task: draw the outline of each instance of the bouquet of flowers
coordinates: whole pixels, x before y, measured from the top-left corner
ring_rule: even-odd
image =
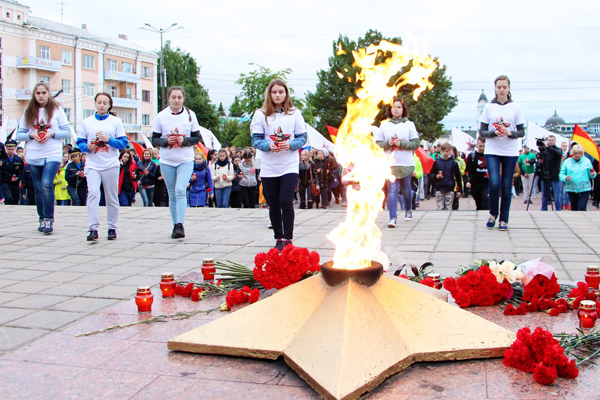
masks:
[[[275,248],[266,253],[258,253],[255,258],[254,278],[260,285],[266,289],[276,288],[280,289],[295,283],[320,271],[320,255],[316,252],[311,252],[307,249],[288,245],[281,252]]]
[[[488,306],[493,305],[503,300],[509,299],[512,293],[512,288],[510,283],[505,279],[500,283],[497,277],[492,272],[489,266],[485,265],[481,265],[478,269],[471,269],[465,275],[455,279],[451,277],[445,279],[443,284],[444,288],[450,292],[456,303],[459,307],[464,308],[472,306]]]

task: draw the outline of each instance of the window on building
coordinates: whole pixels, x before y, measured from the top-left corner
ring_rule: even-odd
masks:
[[[61,81],[61,89],[62,89],[64,94],[71,94],[71,80],[63,79]]]
[[[130,88],[126,88],[126,98],[131,99],[132,97],[132,89]]]
[[[41,76],[39,77],[40,81],[40,82],[44,82],[48,84],[50,84],[50,77],[45,76]]]
[[[107,91],[114,99],[114,97],[118,97],[118,88],[115,86],[107,86]]]
[[[21,15],[18,14],[17,16],[17,20],[20,21],[21,19]]]
[[[11,13],[10,12],[6,12],[6,17],[9,18],[11,17]]]
[[[112,71],[117,71],[117,60],[107,59],[107,70]]]
[[[95,83],[85,82],[83,83],[84,95],[89,96],[93,96],[95,93]]]
[[[142,69],[142,77],[147,79],[151,79],[151,67],[143,66]]]
[[[142,101],[146,102],[150,102],[151,101],[150,96],[150,91],[146,90],[142,90]]]
[[[123,113],[123,117],[122,122],[126,124],[131,124],[132,122],[132,113]]]
[[[150,115],[148,114],[142,114],[142,125],[150,125]]]
[[[83,57],[83,68],[86,69],[95,69],[95,57],[90,55],[84,54]]]
[[[71,120],[71,108],[64,108],[63,110],[66,116],[68,121],[70,122]]]
[[[72,65],[72,51],[62,50],[62,64],[65,65]]]
[[[50,48],[47,46],[40,45],[39,48],[39,57],[43,59],[50,59]]]
[[[84,109],[83,112],[84,110],[83,115],[84,113],[84,118],[90,117],[90,116],[94,115],[94,110],[90,109]]]
[[[122,64],[122,68],[123,72],[128,73],[132,73],[132,64],[130,63],[123,62]]]

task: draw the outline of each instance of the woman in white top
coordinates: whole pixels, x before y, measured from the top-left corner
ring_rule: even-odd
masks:
[[[511,100],[510,81],[507,76],[501,75],[494,80],[496,97],[486,105],[479,119],[480,125],[479,135],[486,138],[485,155],[489,176],[489,202],[490,216],[486,224],[488,228],[493,228],[499,216],[499,229],[504,231],[508,229],[509,212],[511,203],[511,195],[513,175],[519,155],[520,145],[518,138],[524,137],[524,120],[519,105]],[[500,191],[503,194],[499,211]]]
[[[186,189],[192,175],[194,162],[194,154],[193,147],[200,142],[200,128],[195,113],[184,106],[185,96],[185,91],[182,87],[174,86],[168,90],[168,102],[169,106],[157,115],[153,131],[152,144],[157,147],[161,147],[160,156],[161,169],[169,196],[169,207],[174,227],[171,235],[173,239],[185,237],[184,222],[187,204]]]
[[[269,206],[269,214],[276,241],[275,248],[282,250],[287,244],[292,244],[294,221],[294,212],[293,203],[295,190],[298,183],[299,169],[299,157],[298,150],[307,142],[307,134],[306,125],[300,111],[293,106],[290,97],[289,89],[284,81],[275,78],[269,84],[266,90],[263,106],[255,112],[250,126],[253,147],[262,152],[260,176]]]
[[[413,153],[419,146],[419,136],[414,123],[408,120],[409,109],[401,98],[394,97],[386,112],[388,120],[384,121],[376,132],[375,139],[377,144],[385,150],[393,159],[391,166],[391,171],[395,178],[394,182],[388,181],[388,193],[387,198],[390,220],[387,226],[395,229],[397,222],[398,196],[399,189],[404,199],[405,213],[405,221],[412,221],[412,203],[411,178],[415,168]]]
[[[78,134],[77,145],[79,149],[86,154],[85,174],[88,186],[87,207],[89,226],[88,242],[98,240],[100,190],[101,183],[103,187],[107,210],[108,240],[115,240],[118,218],[119,208],[118,191],[120,166],[119,157],[120,151],[128,147],[128,140],[121,120],[114,115],[111,111],[113,104],[112,98],[108,93],[100,92],[95,97],[96,114],[86,118],[80,127]]]
[[[63,148],[63,139],[71,137],[71,129],[63,109],[55,102],[48,85],[44,82],[40,82],[34,87],[31,99],[20,121],[16,140],[27,141],[27,162],[30,167],[32,178],[34,183],[36,204],[39,221],[38,231],[48,234],[53,232],[55,196],[54,191],[54,179],[62,160]]]

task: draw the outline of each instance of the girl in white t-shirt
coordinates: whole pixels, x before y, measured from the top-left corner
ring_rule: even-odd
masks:
[[[269,84],[266,90],[263,106],[255,112],[250,127],[253,147],[262,152],[260,176],[269,206],[269,214],[276,241],[275,248],[282,250],[287,244],[292,244],[294,221],[294,212],[293,203],[295,190],[298,183],[299,169],[299,157],[298,150],[307,142],[307,134],[306,125],[300,111],[293,106],[290,97],[289,90],[285,82],[275,78]]]
[[[494,80],[496,97],[486,105],[479,119],[480,125],[479,135],[486,138],[485,155],[489,178],[489,202],[490,216],[486,225],[489,228],[493,228],[499,216],[499,230],[507,231],[510,210],[513,175],[519,155],[520,145],[517,139],[524,137],[524,120],[519,105],[511,100],[510,81],[507,76],[501,75]],[[502,197],[499,211],[500,193]]]
[[[121,120],[114,115],[111,111],[113,104],[112,98],[109,93],[100,92],[95,97],[96,114],[86,118],[81,125],[78,134],[77,145],[86,156],[85,173],[88,187],[87,208],[89,223],[89,233],[87,237],[88,241],[98,241],[100,189],[101,183],[103,187],[107,210],[108,240],[115,240],[119,210],[119,202],[118,195],[120,164],[119,159],[120,151],[128,147],[128,140]]]
[[[387,120],[382,123],[375,133],[375,142],[387,152],[393,159],[391,163],[391,171],[395,178],[394,182],[388,181],[388,191],[387,200],[390,220],[387,226],[395,229],[397,222],[398,196],[399,189],[403,196],[405,209],[405,221],[412,221],[412,201],[411,180],[415,167],[413,152],[419,145],[419,136],[414,123],[408,120],[409,109],[401,98],[394,97],[386,112]]]
[[[55,196],[54,191],[54,179],[62,161],[62,151],[63,139],[71,137],[71,129],[64,111],[55,101],[51,93],[49,85],[44,82],[40,82],[34,87],[31,99],[19,123],[17,134],[17,141],[27,141],[26,151],[27,155],[27,162],[30,168],[35,190],[35,197],[39,223],[38,231],[48,234],[53,232]]]
[[[161,147],[160,158],[162,174],[169,194],[169,207],[174,227],[171,235],[173,239],[186,237],[183,224],[187,205],[186,189],[192,174],[194,162],[194,153],[193,149],[200,141],[200,128],[195,113],[184,106],[185,96],[185,91],[182,87],[175,86],[168,89],[168,102],[169,106],[157,115],[153,131],[152,144],[157,147]]]

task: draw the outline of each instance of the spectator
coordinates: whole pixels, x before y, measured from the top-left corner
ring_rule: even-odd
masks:
[[[70,196],[67,187],[67,182],[65,178],[65,165],[61,162],[59,169],[56,175],[54,180],[55,190],[55,196],[58,206],[64,206],[69,205],[70,200]]]
[[[462,191],[462,187],[460,171],[458,163],[454,159],[452,155],[452,146],[448,143],[441,144],[441,155],[433,164],[432,170],[437,180],[436,185],[436,195],[437,209],[451,211],[455,197],[459,197]]]
[[[210,169],[203,153],[199,152],[195,154],[194,169],[190,181],[190,195],[189,199],[190,203],[190,207],[204,207],[207,202],[207,197],[212,197],[214,192],[213,184]]]
[[[327,192],[328,184],[328,173],[329,163],[325,156],[324,150],[320,149],[316,151],[316,156],[314,162],[316,175],[314,177],[316,181],[317,189],[321,190],[320,191],[320,195],[315,198],[313,198],[316,208],[320,208],[325,209],[328,205],[328,196]]]
[[[152,159],[151,149],[144,149],[143,154],[143,159],[137,162],[137,166],[140,172],[141,176],[138,186],[138,189],[143,202],[143,207],[151,207],[153,203],[158,169],[157,164]]]
[[[242,177],[240,166],[241,157],[238,155],[233,155],[232,162],[234,170],[234,178],[232,182],[230,201],[230,207],[235,208],[242,208],[242,201],[240,181],[241,181]]]
[[[240,164],[240,168],[242,176],[240,183],[241,189],[243,207],[253,209],[256,207],[257,191],[257,170],[254,165],[253,158],[253,154],[251,150],[245,150],[243,154],[243,160]]]
[[[559,177],[561,165],[562,151],[556,144],[556,137],[553,135],[549,135],[547,139],[547,146],[542,142],[539,143],[540,147],[540,157],[542,185],[542,202],[541,211],[547,211],[548,203],[551,199],[552,194],[554,196],[555,210],[559,212],[562,208],[560,182]]]
[[[120,206],[130,206],[133,204],[137,187],[137,181],[140,176],[140,171],[131,157],[131,153],[126,150],[122,150],[120,154],[119,160],[121,164],[119,175],[119,187],[118,197]]]
[[[489,202],[488,198],[489,186],[489,178],[486,161],[485,153],[485,138],[480,136],[477,141],[475,150],[467,157],[467,161],[466,168],[468,180],[466,185],[470,188],[472,196],[476,205],[476,210],[489,210]]]
[[[2,173],[1,180],[2,191],[4,195],[5,205],[18,205],[20,197],[20,177],[24,169],[24,162],[22,158],[16,155],[17,142],[13,140],[8,140],[5,145],[6,151],[6,157],[0,160],[1,164],[0,169]]]
[[[20,186],[21,190],[21,198],[22,204],[27,205],[36,205],[35,200],[35,189],[30,166],[27,164],[26,155],[24,152],[22,156],[24,163],[23,171],[21,175],[21,182]],[[1,191],[0,189],[0,200],[1,198]]]
[[[227,157],[227,152],[224,148],[218,151],[218,158],[216,162],[212,164],[211,169],[212,176],[215,189],[216,207],[219,208],[229,208],[229,203],[231,192],[232,182],[234,178],[234,169]]]
[[[300,199],[300,209],[313,209],[313,200],[311,192],[311,184],[317,184],[316,177],[317,176],[315,164],[310,158],[310,152],[307,150],[303,150],[300,155],[299,170],[299,177],[298,188]]]
[[[68,191],[72,206],[85,206],[87,199],[87,181],[84,170],[84,164],[81,159],[82,151],[76,147],[68,151],[71,161],[66,165],[65,172],[65,177],[68,184]]]
[[[523,154],[519,157],[517,163],[520,169],[521,173],[521,178],[523,189],[524,204],[532,204],[533,203],[531,199],[535,175],[536,156],[531,152],[529,147],[525,144]]]
[[[565,160],[561,167],[559,177],[561,181],[566,183],[566,190],[570,198],[571,211],[586,211],[591,189],[590,179],[594,179],[597,174],[594,169],[591,162],[584,156],[584,148],[578,144],[572,147],[571,152],[572,157]]]

